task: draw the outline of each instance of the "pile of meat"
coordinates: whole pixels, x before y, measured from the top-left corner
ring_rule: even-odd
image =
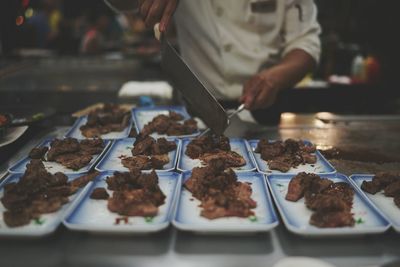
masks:
[[[162,169],[164,165],[170,161],[168,154],[171,151],[175,150],[177,147],[175,141],[169,141],[164,138],[155,139],[150,136],[144,136],[139,135],[135,142],[133,147],[131,151],[132,153],[132,157],[127,157],[122,159],[122,165],[131,170],[141,170],[158,169]]]
[[[200,168],[200,167],[193,169],[191,177],[184,183],[184,187],[191,192],[194,197],[201,201],[201,206],[202,210],[200,214],[202,216],[209,219],[214,219],[224,217],[230,217],[234,216],[239,217],[247,217],[255,214],[252,210],[256,207],[256,203],[251,197],[252,191],[251,186],[247,183],[239,182],[235,173],[230,169],[225,170],[224,161],[220,160],[212,160],[208,166]]]
[[[113,191],[111,198],[105,189],[106,188],[95,188],[90,197],[93,199],[108,199],[108,209],[112,212],[114,212],[124,216],[135,216],[152,217],[158,215],[158,207],[165,203],[164,202],[166,197],[158,185],[158,176],[154,171],[150,173],[142,173],[138,170],[123,173],[119,172],[115,172],[113,176],[107,178],[107,188]]]
[[[61,140],[59,139],[54,139],[50,144],[50,150],[47,146],[36,148],[34,148],[30,151],[29,156],[32,159],[39,159],[49,161],[56,162],[70,169],[78,170],[85,166],[89,164],[92,159],[94,155],[100,154],[104,148],[104,143],[102,139],[91,139],[79,141],[74,138],[66,138]]]
[[[311,154],[316,151],[316,147],[313,145],[305,145],[303,140],[298,140],[288,139],[285,141],[278,141],[270,142],[265,139],[261,139],[258,144],[255,150],[255,153],[260,153],[263,160],[267,161],[270,170],[278,170],[282,172],[288,172],[292,167],[296,167],[302,164],[315,164],[317,160],[315,154]]]
[[[206,136],[201,136],[194,139],[188,144],[185,153],[188,156],[193,159],[199,159],[205,164],[209,164],[209,162],[215,159],[220,159],[223,161],[226,168],[233,167],[237,167],[244,166],[246,163],[245,159],[237,153],[231,150],[230,142],[228,138],[222,135],[221,136],[205,135]]]
[[[363,181],[361,186],[362,190],[371,194],[375,194],[380,191],[383,190],[384,195],[388,197],[393,197],[394,202],[400,209],[400,180],[399,175],[388,173],[377,173],[371,181]]]
[[[98,173],[94,172],[80,177],[68,182],[68,177],[62,173],[58,172],[53,175],[47,172],[41,160],[33,160],[28,164],[25,172],[18,182],[10,182],[4,186],[4,193],[0,201],[7,210],[3,214],[3,219],[7,226],[12,227],[22,226],[30,223],[31,219],[39,219],[42,214],[52,213],[57,211],[65,204],[69,201],[68,197],[76,192],[80,188],[84,186],[96,177]]]
[[[90,112],[88,116],[87,123],[79,128],[81,129],[82,135],[87,138],[102,137],[100,136],[111,132],[119,132],[124,130],[128,125],[130,121],[131,117],[130,112],[123,109],[118,106],[120,105],[112,104],[105,104],[102,108],[98,108]]]
[[[173,111],[169,111],[169,116],[161,114],[153,118],[153,120],[144,126],[141,132],[143,136],[149,135],[155,132],[159,134],[165,134],[169,136],[176,136],[193,134],[198,130],[197,126],[197,122],[193,119],[183,120],[184,119],[182,115]]]
[[[304,197],[305,199],[305,205],[310,209],[314,211],[310,219],[310,224],[322,228],[342,227],[349,226],[354,226],[355,221],[351,212],[353,203],[354,191],[346,182],[339,182],[335,183],[328,179],[322,178],[315,174],[310,174],[302,172],[292,178],[289,184],[286,200],[295,202]]]

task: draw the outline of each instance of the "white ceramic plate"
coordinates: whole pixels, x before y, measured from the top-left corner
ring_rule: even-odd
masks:
[[[134,108],[132,112],[135,123],[136,128],[138,133],[140,133],[144,126],[153,120],[153,118],[161,114],[165,115],[169,115],[169,111],[173,111],[182,115],[184,120],[190,119],[191,117],[183,106],[164,106],[162,107],[150,107]],[[156,133],[152,133],[151,136],[155,138],[162,137],[177,137],[181,138],[198,136],[197,135],[201,132],[197,131],[195,133],[188,135],[172,136],[164,135],[160,135]]]
[[[400,208],[395,205],[393,198],[384,196],[383,191],[378,192],[374,195],[366,192],[361,189],[361,185],[363,181],[371,181],[374,176],[373,174],[367,175],[369,174],[355,174],[350,176],[350,178],[355,185],[356,185],[360,192],[368,198],[386,217],[390,222],[395,230],[400,233]]]
[[[317,150],[315,154],[317,158],[317,162],[314,164],[308,164],[300,165],[296,167],[290,169],[288,172],[284,173],[278,170],[271,170],[268,165],[266,161],[262,159],[260,153],[255,153],[254,151],[258,144],[259,140],[250,140],[248,142],[251,148],[252,153],[257,166],[257,170],[262,173],[269,175],[270,174],[296,174],[300,172],[314,173],[319,174],[331,174],[336,173],[335,168],[325,159],[321,153]],[[310,142],[305,141],[306,144]]]
[[[110,148],[104,156],[96,166],[96,170],[101,171],[120,171],[122,172],[129,171],[129,169],[123,166],[121,161],[123,157],[131,157],[132,155],[131,150],[135,141],[135,138],[129,138],[125,139],[122,139],[114,141]],[[168,153],[168,156],[170,160],[166,165],[164,165],[162,169],[158,169],[159,172],[164,171],[172,171],[175,169],[176,163],[178,159],[178,152],[180,148],[180,140],[176,139],[168,139],[168,141],[175,141],[177,146],[176,150],[174,150]]]
[[[78,190],[78,192],[73,195],[69,197],[69,202],[62,206],[62,208],[56,212],[52,213],[46,214],[41,215],[39,219],[35,220],[31,220],[30,224],[19,227],[9,227],[4,223],[3,218],[3,212],[7,209],[0,203],[0,236],[18,236],[35,237],[44,236],[49,234],[55,231],[58,226],[62,221],[66,215],[70,213],[76,206],[82,198],[85,193],[88,189],[88,185],[82,189]],[[24,174],[11,174],[6,177],[0,185],[0,199],[3,195],[3,186],[11,182],[16,182]],[[82,175],[75,174],[73,175],[67,175],[70,181]]]
[[[74,124],[67,132],[64,137],[70,137],[78,139],[87,139],[86,137],[82,135],[80,128],[82,126],[86,124],[87,122],[87,116],[82,116],[77,119]],[[130,132],[132,127],[132,117],[129,122],[127,127],[122,131],[118,132],[112,132],[105,134],[101,136],[102,139],[109,140],[120,139],[129,137]]]
[[[61,172],[67,175],[70,174],[79,174],[88,172],[95,164],[107,150],[107,149],[111,142],[109,141],[104,141],[104,148],[101,153],[96,155],[92,155],[92,159],[89,164],[82,168],[78,170],[73,170],[66,167],[56,162],[46,161],[42,161],[47,171],[53,174],[57,172]],[[26,169],[26,166],[31,160],[28,155],[17,162],[9,168],[9,173],[24,173]],[[50,147],[51,140],[46,140],[35,147],[41,147],[46,146]]]
[[[243,156],[246,161],[246,165],[232,169],[236,172],[252,171],[256,169],[253,160],[253,158],[250,151],[250,147],[244,139],[234,138],[230,139],[231,150]],[[199,159],[192,159],[185,154],[187,146],[192,139],[187,138],[182,140],[182,143],[180,151],[177,169],[181,171],[190,171],[194,168],[204,166]]]
[[[319,228],[309,224],[309,219],[313,212],[306,207],[304,203],[304,197],[296,202],[289,201],[285,199],[287,192],[289,182],[294,175],[271,175],[267,176],[267,182],[279,211],[284,222],[289,231],[300,235],[309,236],[340,236],[347,235],[370,234],[385,232],[390,226],[389,222],[385,218],[350,182],[347,177],[341,174],[335,174],[331,175],[320,175],[324,178],[328,178],[334,182],[345,182],[350,184],[355,191],[352,210],[356,223],[354,227],[328,228]]]
[[[269,194],[263,175],[255,172],[242,172],[237,174],[238,180],[242,182],[250,182],[252,190],[252,197],[257,203],[257,207],[254,209],[255,215],[247,218],[232,217],[222,218],[211,220],[201,216],[200,215],[201,208],[199,207],[200,201],[194,198],[190,192],[182,186],[177,200],[177,204],[173,222],[174,226],[181,230],[208,233],[233,233],[256,232],[268,231],[277,226],[278,224],[278,220],[272,205],[272,201]],[[183,182],[190,178],[191,172],[187,172],[183,174],[182,184]]]
[[[63,222],[65,226],[72,230],[85,231],[101,233],[147,233],[159,231],[169,226],[177,192],[177,188],[180,184],[181,175],[174,172],[169,172],[157,173],[159,178],[159,185],[166,197],[165,203],[159,207],[159,212],[157,216],[150,218],[146,218],[138,216],[132,216],[128,217],[119,215],[108,210],[107,205],[107,200],[95,200],[90,198],[90,195],[95,188],[100,187],[107,188],[106,179],[108,176],[112,176],[113,172],[104,172],[94,181],[86,192],[81,201],[74,211],[70,213]],[[112,196],[112,191],[107,189],[108,193]],[[117,224],[118,218],[120,222]]]

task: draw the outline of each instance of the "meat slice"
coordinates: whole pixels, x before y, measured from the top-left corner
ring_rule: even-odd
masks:
[[[400,179],[388,185],[384,188],[384,192],[385,196],[391,197],[395,197],[396,195],[400,195]]]
[[[273,170],[277,170],[283,172],[287,172],[291,169],[291,165],[288,163],[278,160],[269,160],[268,163],[269,169]]]
[[[3,214],[3,219],[5,223],[8,227],[17,227],[29,224],[31,219],[30,215],[27,211],[21,210],[23,211],[5,211]]]
[[[223,160],[224,162],[225,168],[234,167],[238,167],[246,165],[246,161],[245,160],[242,156],[237,153],[233,151],[217,151],[219,152],[210,153],[206,153],[199,157],[205,164],[209,164],[210,161],[217,159]]]
[[[48,152],[47,153],[47,159],[51,161],[55,160],[57,156],[64,154],[78,152],[80,149],[80,145],[77,139],[73,138],[66,138],[62,140],[56,139],[51,142],[50,148]]]
[[[122,165],[130,170],[136,170],[134,169],[143,170],[147,170],[151,169],[152,165],[151,162],[151,158],[147,156],[143,155],[137,155],[139,156],[130,157],[122,159]]]
[[[91,181],[95,179],[99,174],[99,172],[95,171],[81,176],[75,179],[70,182],[69,183],[70,186],[80,188],[84,187],[87,184]]]
[[[90,196],[91,199],[102,200],[107,200],[109,197],[109,195],[105,188],[102,188],[98,187],[100,188],[95,188],[92,192]]]
[[[66,154],[63,154],[56,156],[53,160],[72,170],[78,170],[88,165],[91,161],[93,157],[92,156],[88,154],[74,153],[70,153]]]
[[[379,182],[376,180],[373,180],[369,181],[363,181],[361,185],[361,188],[362,190],[371,194],[375,194],[380,191],[381,191],[381,187]]]
[[[310,219],[310,224],[316,226],[320,228],[330,228],[339,227],[354,226],[355,222],[353,216],[350,212],[342,211],[332,211],[328,212],[317,212],[313,213]]]
[[[149,152],[148,152],[156,142],[153,137],[147,136],[145,137],[137,140],[134,144],[134,146],[132,150],[132,154],[133,156],[142,155],[149,155]]]
[[[43,159],[45,155],[48,150],[48,147],[45,146],[43,147],[34,148],[30,151],[29,156],[32,159]]]

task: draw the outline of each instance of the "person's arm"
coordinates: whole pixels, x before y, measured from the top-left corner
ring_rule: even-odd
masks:
[[[285,44],[282,53],[283,57],[280,63],[253,76],[243,87],[243,93],[240,101],[245,104],[246,108],[251,110],[265,108],[271,106],[275,101],[277,95],[281,90],[292,87],[297,83],[309,72],[313,70],[319,61],[320,49],[320,43],[319,38],[320,28],[316,18],[317,10],[312,0],[297,0],[286,10],[284,28],[284,32]]]
[[[178,3],[178,0],[105,0],[106,3],[113,8],[121,12],[128,11],[138,10],[142,16],[146,26],[152,29],[156,23],[160,23],[159,28],[160,32],[164,32],[167,28],[171,21],[173,13],[174,13]]]

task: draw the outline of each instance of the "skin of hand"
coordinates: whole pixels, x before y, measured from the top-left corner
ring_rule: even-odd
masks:
[[[298,82],[310,71],[312,71],[316,64],[315,60],[306,52],[300,49],[295,49],[286,54],[286,55],[279,64],[268,69],[261,71],[248,80],[244,85],[242,95],[239,100],[240,102],[245,104],[245,108],[251,110],[266,108],[272,105],[275,101],[279,91],[293,86]]]
[[[139,9],[144,21],[146,26],[150,28],[150,27],[154,27],[155,23],[160,23],[159,28],[160,32],[165,32],[168,26],[171,21],[172,16],[178,4],[178,0],[139,0]]]

